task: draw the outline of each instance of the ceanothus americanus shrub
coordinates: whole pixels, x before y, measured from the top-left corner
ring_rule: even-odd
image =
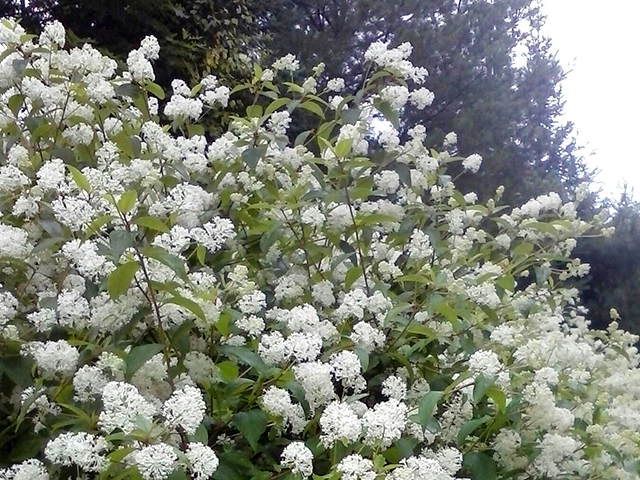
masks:
[[[429,107],[435,96],[420,86],[428,72],[409,63],[411,46],[374,43],[364,55],[370,67],[356,96],[345,93],[342,79],[327,79],[320,64],[312,77],[296,83],[297,59],[287,55],[265,70],[256,65],[251,83],[225,87],[211,74],[194,87],[175,79],[169,99],[154,81],[153,62],[160,54],[157,42],[148,36],[128,57],[126,71],[89,46],[66,50],[63,26],[50,23],[39,37],[26,34],[15,21],[0,22],[0,351],[0,480],[92,479],[343,480],[640,479],[640,377],[635,337],[616,328],[593,332],[575,291],[563,282],[589,270],[570,255],[578,236],[603,234],[601,218],[589,225],[575,216],[584,188],[567,202],[551,192],[514,209],[500,204],[501,189],[484,205],[473,194],[457,192],[446,165],[461,161],[466,176],[481,169],[481,156],[457,157],[455,133],[449,134],[440,152],[424,147],[425,127],[415,124],[401,142],[397,129],[404,109]],[[212,139],[198,121],[212,109],[225,110],[229,97],[241,91],[254,100],[243,117],[234,117],[225,135]],[[292,138],[288,134],[292,121],[318,125]]]

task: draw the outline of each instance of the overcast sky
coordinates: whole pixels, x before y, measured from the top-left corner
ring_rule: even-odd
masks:
[[[589,164],[602,170],[597,180],[601,182],[606,193],[614,193],[621,181],[626,180],[635,187],[635,198],[640,200],[640,154],[634,145],[640,136],[640,68],[638,20],[640,16],[640,0],[544,0],[544,10],[548,18],[546,27],[566,71],[572,70],[563,86],[566,100],[565,117],[575,123],[580,143],[586,146],[586,153],[595,150],[595,154],[589,159]]]

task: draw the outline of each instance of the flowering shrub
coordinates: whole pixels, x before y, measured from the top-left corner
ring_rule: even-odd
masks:
[[[471,173],[481,168],[481,156],[456,157],[456,135],[448,134],[441,153],[424,148],[425,127],[414,126],[403,143],[395,128],[371,127],[381,114],[397,127],[402,108],[427,108],[434,94],[419,86],[427,74],[407,61],[412,47],[373,44],[365,56],[371,67],[358,94],[340,96],[344,81],[323,78],[321,65],[300,85],[292,82],[298,61],[289,55],[264,71],[256,64],[252,81],[229,89],[210,75],[193,88],[176,79],[169,100],[154,80],[152,61],[160,55],[156,40],[148,37],[128,58],[127,72],[89,46],[66,51],[63,26],[51,23],[37,39],[11,20],[0,23],[0,147],[1,372],[0,479],[221,479],[407,480],[492,479],[638,479],[640,451],[640,377],[635,339],[612,324],[608,332],[590,331],[575,290],[561,282],[586,273],[589,267],[569,257],[578,236],[600,232],[575,216],[583,189],[568,203],[552,192],[511,210],[500,204],[501,190],[483,206],[473,193],[461,194],[445,171],[448,163],[459,162]],[[224,109],[230,96],[243,89],[255,100],[220,139],[209,140],[198,121],[209,109]],[[287,129],[298,116],[317,118],[318,127],[289,139]]]

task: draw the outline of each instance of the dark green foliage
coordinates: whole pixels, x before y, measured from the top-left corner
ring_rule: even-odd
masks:
[[[24,27],[37,30],[48,19],[58,19],[75,37],[75,45],[88,41],[98,48],[122,61],[126,60],[129,51],[138,47],[141,40],[147,35],[156,35],[161,45],[161,57],[155,68],[159,78],[158,84],[168,85],[173,78],[181,78],[196,82],[204,72],[212,72],[226,81],[242,79],[249,74],[250,66],[244,56],[261,48],[265,41],[264,18],[268,11],[264,3],[256,0],[115,0],[108,1],[78,0],[39,0],[23,5],[17,0],[12,0],[0,8],[0,15],[11,15],[23,18]]]
[[[610,238],[586,238],[579,241],[575,254],[590,263],[591,269],[582,289],[583,300],[590,312],[589,317],[593,322],[595,328],[604,328],[610,321],[609,309],[615,308],[621,316],[620,322],[621,327],[636,334],[640,334],[639,294],[640,290],[640,231],[640,203],[633,200],[632,192],[625,188],[618,201],[612,203],[609,207],[612,212],[611,225],[617,229],[615,235]]]

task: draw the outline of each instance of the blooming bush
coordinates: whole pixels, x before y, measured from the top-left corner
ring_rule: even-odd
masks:
[[[589,267],[569,257],[579,235],[600,234],[600,219],[593,226],[578,219],[575,210],[585,190],[568,202],[551,192],[512,210],[500,204],[501,190],[483,206],[473,193],[461,194],[446,171],[447,164],[460,161],[469,175],[481,168],[481,156],[456,157],[456,135],[448,134],[441,153],[424,147],[425,127],[414,126],[402,142],[396,129],[403,108],[428,108],[434,95],[420,86],[427,72],[409,63],[410,45],[392,49],[376,42],[365,54],[370,68],[358,94],[340,96],[344,81],[324,78],[320,64],[311,78],[293,82],[298,60],[287,55],[265,71],[256,65],[252,82],[229,89],[210,75],[193,88],[176,79],[169,100],[154,80],[152,62],[160,55],[156,40],[149,37],[129,56],[126,72],[89,46],[64,51],[64,28],[53,22],[37,39],[8,19],[0,23],[0,207],[1,315],[0,480],[99,479],[338,480],[560,479],[640,479],[640,377],[635,339],[612,324],[607,332],[590,330],[575,289],[562,285],[567,278],[585,275]],[[244,117],[234,117],[227,134],[210,140],[198,120],[211,109],[225,109],[230,95],[243,90],[254,98]],[[319,127],[288,138],[290,123],[315,117]]]

